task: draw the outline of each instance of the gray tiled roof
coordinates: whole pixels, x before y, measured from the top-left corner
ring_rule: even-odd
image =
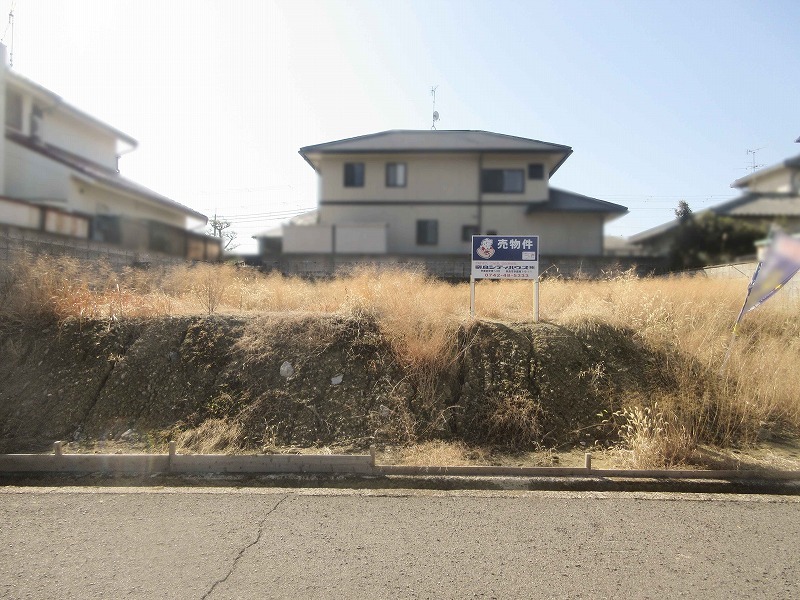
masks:
[[[608,213],[614,216],[620,216],[628,212],[627,207],[609,202],[563,190],[550,187],[548,200],[544,202],[531,202],[526,209],[526,214],[543,211],[566,212],[589,212]]]
[[[761,193],[751,192],[694,214],[698,216],[708,212],[721,216],[763,218],[790,217],[800,217],[800,196],[786,193]],[[637,243],[647,242],[668,232],[679,225],[676,219],[634,235],[629,238],[631,242]]]
[[[711,209],[715,214],[730,216],[772,217],[789,216],[800,216],[800,196],[792,194],[771,193],[750,193]]]
[[[418,152],[422,151],[483,152],[571,152],[571,148],[567,146],[519,137],[483,131],[459,130],[391,130],[342,140],[302,147],[300,153],[323,152]]]
[[[485,153],[548,153],[561,154],[562,158],[550,172],[551,176],[572,152],[572,147],[531,139],[484,131],[462,130],[390,130],[361,136],[303,147],[298,152],[313,166],[309,158],[309,154],[340,153],[415,153],[422,152]]]

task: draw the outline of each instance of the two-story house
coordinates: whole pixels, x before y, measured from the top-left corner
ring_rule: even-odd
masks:
[[[282,252],[286,255],[312,254],[357,255],[366,257],[393,256],[469,256],[472,234],[539,234],[542,256],[600,257],[603,253],[603,223],[626,213],[626,207],[550,187],[550,179],[573,151],[568,146],[482,131],[393,130],[300,148],[300,154],[319,175],[318,209],[315,216],[286,224],[282,231]]]
[[[136,148],[137,142],[132,137],[72,106],[56,94],[9,69],[5,62],[5,48],[0,45],[0,114],[4,115],[5,135],[0,137],[0,225],[62,236],[67,242],[71,239],[97,241],[144,253],[154,252],[200,260],[217,258],[220,252],[218,239],[187,230],[187,219],[206,224],[207,216],[121,176],[117,167],[120,155]]]

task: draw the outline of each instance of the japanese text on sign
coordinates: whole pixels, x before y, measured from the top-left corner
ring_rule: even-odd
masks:
[[[538,236],[472,236],[472,277],[476,279],[486,278],[491,279],[538,279]]]

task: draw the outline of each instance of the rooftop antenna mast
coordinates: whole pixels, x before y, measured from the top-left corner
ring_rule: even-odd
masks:
[[[756,163],[756,158],[755,156],[757,152],[764,148],[764,147],[753,149],[746,149],[747,154],[752,155],[752,164],[747,167],[751,172],[755,172],[759,168],[760,168],[766,165]]]
[[[433,104],[432,123],[431,130],[436,130],[436,123],[440,117],[438,112],[435,108],[436,96],[436,91],[439,85],[431,87],[430,93],[433,99]]]
[[[5,43],[5,38],[10,30],[9,58],[9,66],[13,68],[14,42],[14,11],[16,0],[13,0],[10,8],[7,25],[2,37],[2,42]]]

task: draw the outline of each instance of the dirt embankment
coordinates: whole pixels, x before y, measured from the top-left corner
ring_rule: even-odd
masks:
[[[666,360],[636,342],[630,332],[592,323],[570,328],[547,324],[507,324],[479,321],[454,333],[448,366],[424,373],[404,365],[375,321],[324,315],[278,315],[255,317],[191,317],[56,325],[0,323],[0,452],[39,451],[57,439],[75,441],[118,438],[130,430],[156,447],[172,436],[188,449],[251,450],[269,446],[349,445],[360,449],[372,443],[400,443],[436,438],[521,447],[594,439],[599,413],[629,394],[647,395],[651,389],[674,386],[661,366]]]

